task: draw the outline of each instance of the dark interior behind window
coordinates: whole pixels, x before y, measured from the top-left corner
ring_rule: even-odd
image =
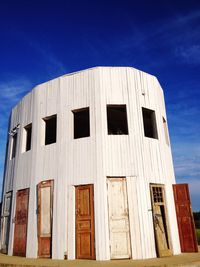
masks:
[[[83,108],[85,109],[75,110],[73,111],[74,117],[74,139],[76,139],[90,136],[90,121],[89,112],[89,108]]]
[[[26,135],[26,144],[25,151],[29,151],[31,148],[31,144],[32,130],[32,124],[30,124],[25,127]]]
[[[57,115],[53,115],[53,116],[45,118],[44,120],[45,122],[45,145],[51,144],[56,142],[57,123]]]
[[[107,105],[107,118],[108,134],[111,135],[127,135],[128,133],[128,127],[127,118],[126,105]]]
[[[12,137],[13,141],[12,139],[12,152],[11,157],[12,159],[15,158],[16,154],[17,144],[17,133],[15,133]]]
[[[158,139],[157,129],[156,122],[155,112],[156,111],[145,108],[142,108],[143,119],[144,131],[145,136],[148,137]]]

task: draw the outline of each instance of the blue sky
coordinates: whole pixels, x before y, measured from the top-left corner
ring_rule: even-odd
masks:
[[[195,0],[150,0],[78,0],[74,1],[68,0],[25,0],[0,0],[0,7],[0,139],[0,188],[2,184],[7,125],[10,109],[24,95],[35,85],[67,73],[95,66],[131,66],[157,76],[164,90],[176,177],[178,183],[186,182],[190,184],[190,188],[194,210],[200,210],[200,0]]]

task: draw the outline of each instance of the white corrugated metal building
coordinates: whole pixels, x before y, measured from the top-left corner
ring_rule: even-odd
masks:
[[[170,144],[168,135],[166,114],[163,91],[156,77],[130,67],[98,67],[65,75],[37,86],[18,103],[11,113],[10,127],[3,193],[3,200],[4,212],[1,224],[1,249],[7,251],[9,255],[18,255],[35,258],[40,257],[51,257],[55,259],[64,259],[86,258],[100,260],[105,260],[122,258],[143,259],[180,253],[180,247],[175,209],[172,186],[175,182]]]

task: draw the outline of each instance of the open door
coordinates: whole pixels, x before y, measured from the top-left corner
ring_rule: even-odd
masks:
[[[107,178],[108,198],[109,223],[110,237],[110,251],[111,259],[120,259],[131,258],[130,230],[129,227],[129,217],[128,206],[127,193],[126,178]]]
[[[164,185],[156,184],[151,184],[150,186],[152,205],[153,219],[155,236],[156,244],[156,248],[158,257],[163,257],[172,255],[172,252],[170,246],[170,238],[168,226],[168,216],[166,206],[165,194],[164,189]]]
[[[10,222],[12,199],[12,192],[9,192],[5,194],[4,200],[4,204],[2,212],[1,223],[1,252],[3,253],[7,253],[8,251],[9,234],[10,230]]]
[[[52,179],[47,181],[43,181],[39,184],[38,185],[38,256],[41,257],[51,257],[52,247],[52,222],[53,202],[53,183]]]
[[[95,244],[94,221],[94,192],[93,185],[91,184],[89,185],[84,185],[76,186],[75,190],[76,198],[76,258],[79,259],[95,259]]]
[[[17,191],[16,198],[16,202],[15,223],[14,236],[13,255],[16,256],[26,256],[26,250],[27,234],[28,214],[29,193],[29,188]]]
[[[197,238],[196,238],[194,221],[193,216],[189,192],[188,184],[176,184],[174,185],[173,186],[174,196],[176,211],[178,226],[179,234],[181,249],[182,252],[198,252]]]

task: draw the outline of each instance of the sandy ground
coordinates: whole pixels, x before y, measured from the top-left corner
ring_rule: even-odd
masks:
[[[36,266],[45,267],[49,266],[62,267],[74,267],[78,266],[83,267],[137,267],[150,267],[158,266],[163,267],[176,266],[181,267],[183,266],[188,267],[186,266],[200,267],[200,252],[198,253],[186,253],[179,255],[170,257],[150,259],[146,260],[118,260],[102,261],[80,260],[75,260],[71,261],[67,260],[62,260],[40,259],[30,259],[19,257],[12,256],[8,256],[0,253],[0,266],[5,267],[26,267],[24,266],[30,267]]]

